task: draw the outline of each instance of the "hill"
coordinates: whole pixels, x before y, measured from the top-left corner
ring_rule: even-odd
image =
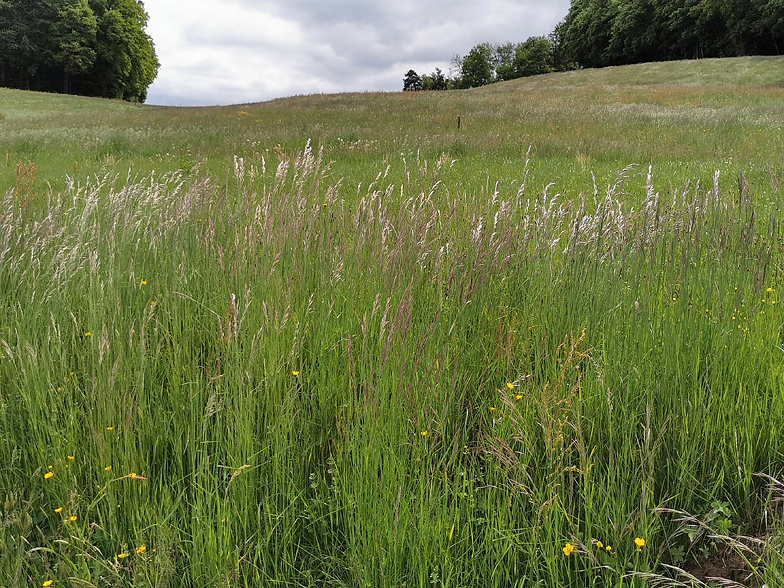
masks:
[[[554,75],[462,92],[302,96],[265,103],[209,108],[168,108],[0,91],[0,154],[5,153],[0,208],[0,573],[11,585],[184,588],[199,586],[481,586],[489,588],[560,586],[784,585],[784,522],[779,504],[784,498],[784,241],[782,237],[782,88],[771,84],[784,61],[765,60],[765,83],[750,83],[758,60],[653,65]]]
[[[475,189],[485,180],[470,181],[469,176],[504,175],[519,178],[529,145],[533,146],[535,168],[552,181],[567,182],[576,174],[584,184],[592,172],[609,181],[619,166],[655,164],[660,172],[680,183],[687,177],[672,167],[687,168],[686,174],[709,180],[715,167],[727,167],[731,173],[778,161],[782,146],[781,132],[784,58],[755,58],[647,64],[537,76],[468,91],[417,93],[320,95],[293,97],[260,104],[199,108],[136,106],[104,100],[0,90],[1,150],[7,167],[0,178],[0,191],[15,185],[15,164],[36,165],[36,187],[63,187],[65,173],[82,178],[105,167],[132,168],[140,173],[190,167],[198,162],[221,177],[236,155],[275,165],[275,150],[297,151],[310,139],[336,161],[336,172],[354,183],[387,164],[391,153],[419,154],[431,159],[445,152],[460,160],[468,189]]]

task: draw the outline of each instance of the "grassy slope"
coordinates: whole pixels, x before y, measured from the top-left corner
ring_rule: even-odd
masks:
[[[471,191],[497,179],[520,180],[528,147],[533,144],[533,175],[543,184],[555,181],[559,190],[583,190],[594,172],[602,183],[612,181],[617,171],[628,164],[655,165],[658,175],[677,185],[689,178],[710,181],[715,167],[734,177],[739,170],[760,178],[767,163],[777,167],[784,144],[781,131],[784,60],[772,57],[644,65],[575,72],[530,78],[471,91],[442,94],[365,94],[298,97],[251,105],[208,108],[141,107],[90,99],[0,90],[0,111],[6,115],[0,140],[6,166],[0,172],[0,192],[16,184],[16,164],[36,164],[36,187],[44,192],[48,181],[57,189],[64,185],[64,174],[82,178],[108,165],[123,172],[130,166],[140,173],[170,170],[202,162],[221,179],[234,155],[275,161],[275,150],[299,151],[308,138],[327,148],[328,156],[336,161],[335,175],[354,185],[391,164],[397,178],[402,173],[401,152],[410,160],[418,151],[430,160],[445,152],[459,159],[459,183]],[[461,132],[455,127],[458,115],[464,120]]]
[[[131,586],[282,585],[317,586],[644,586],[647,574],[671,574],[659,564],[694,565],[692,555],[716,556],[724,540],[698,533],[700,521],[716,534],[759,533],[767,494],[757,472],[780,477],[784,468],[784,374],[780,359],[784,254],[779,237],[783,58],[659,64],[545,76],[466,92],[313,96],[222,108],[163,108],[0,90],[0,153],[5,152],[0,248],[0,585],[69,584]],[[778,586],[784,566],[772,538],[755,578]],[[304,147],[308,138],[325,149],[325,162]],[[665,508],[689,510],[698,518],[680,521]],[[698,74],[717,83],[695,86]]]

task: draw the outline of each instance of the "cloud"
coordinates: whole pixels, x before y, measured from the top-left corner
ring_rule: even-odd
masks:
[[[150,89],[148,103],[189,105],[239,103],[268,100],[276,97],[323,92],[401,90],[403,74],[411,67],[425,74],[438,67],[446,71],[453,53],[466,54],[477,42],[520,42],[532,35],[547,35],[568,10],[569,0],[540,1],[536,0],[400,0],[396,1],[338,0],[144,0],[150,19],[148,27],[162,65],[158,78]]]

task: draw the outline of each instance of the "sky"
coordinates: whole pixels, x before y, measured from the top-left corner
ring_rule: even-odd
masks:
[[[453,54],[465,55],[478,43],[522,42],[531,36],[547,35],[567,13],[571,0],[142,0],[149,17],[147,32],[152,38],[161,65],[158,76],[148,92],[147,104],[191,106],[237,104],[266,101],[283,97],[323,93],[401,91],[405,74],[410,68],[422,75],[431,73],[437,67],[448,74]]]

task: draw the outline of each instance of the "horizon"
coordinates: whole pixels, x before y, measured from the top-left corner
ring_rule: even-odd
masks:
[[[465,54],[478,43],[521,42],[532,36],[546,36],[567,13],[570,0],[560,0],[544,3],[537,0],[486,0],[475,4],[466,0],[452,3],[440,0],[384,2],[367,5],[359,0],[339,0],[328,8],[310,0],[294,0],[284,3],[267,0],[193,0],[185,13],[179,0],[144,0],[144,6],[149,16],[147,31],[153,41],[161,65],[157,78],[149,88],[146,104],[161,106],[211,106],[251,104],[286,98],[318,94],[394,92],[402,89],[405,72],[411,69],[424,76],[439,68],[447,74],[453,54]]]

